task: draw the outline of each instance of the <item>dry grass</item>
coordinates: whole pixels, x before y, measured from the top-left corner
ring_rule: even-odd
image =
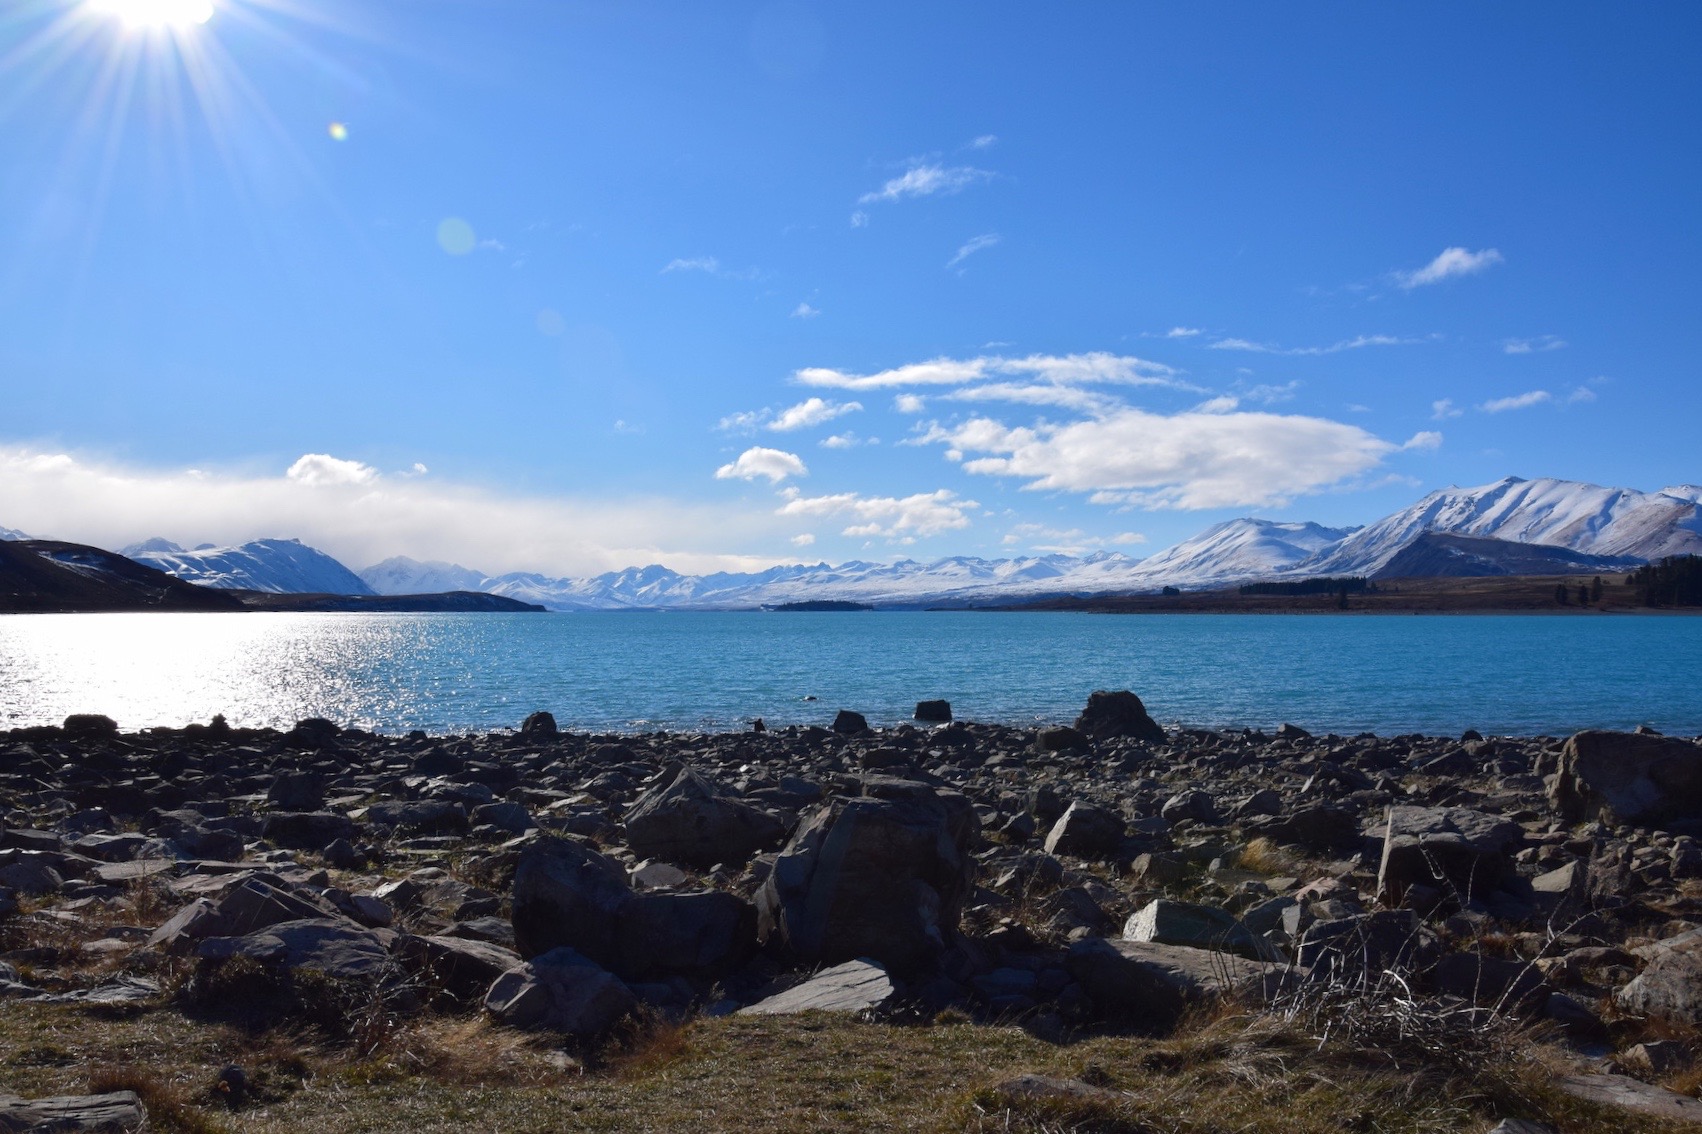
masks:
[[[1259,837],[1253,839],[1241,849],[1237,861],[1239,868],[1270,876],[1290,875],[1298,870],[1301,861],[1298,857],[1282,848],[1269,838]]]
[[[162,1076],[160,1069],[131,1066],[100,1067],[88,1075],[87,1089],[92,1095],[131,1090],[138,1095],[146,1109],[149,1129],[171,1134],[229,1134],[228,1128],[195,1103],[186,1084]]]

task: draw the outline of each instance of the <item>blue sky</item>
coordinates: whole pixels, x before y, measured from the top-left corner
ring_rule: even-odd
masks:
[[[1646,489],[1699,480],[1697,367],[1702,11],[1690,4],[1312,5],[571,3],[560,0],[13,0],[0,15],[0,525],[113,546],[157,534],[186,543],[297,535],[358,566],[398,553],[486,569],[581,573],[658,560],[685,571],[804,561],[1106,549],[1142,556],[1234,515],[1365,523],[1439,486],[1548,475]]]

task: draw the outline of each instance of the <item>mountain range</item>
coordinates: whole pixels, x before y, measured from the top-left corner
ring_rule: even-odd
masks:
[[[838,600],[893,607],[1003,603],[1056,596],[1214,589],[1254,580],[1356,575],[1378,578],[1448,575],[1612,573],[1662,556],[1702,552],[1702,485],[1679,485],[1651,493],[1561,480],[1506,478],[1490,485],[1434,491],[1411,506],[1361,528],[1331,528],[1312,523],[1243,518],[1226,521],[1143,560],[1112,552],[992,559],[958,556],[925,563],[914,560],[781,565],[760,572],[684,575],[655,564],[584,578],[558,578],[532,573],[487,574],[458,564],[394,557],[355,573],[330,556],[294,540],[264,539],[232,547],[202,546],[189,551],[160,538],[123,549],[122,554],[177,578],[211,587],[286,594],[417,595],[456,591],[484,592],[560,610],[665,609],[743,609],[803,601]],[[19,539],[21,534],[0,528],[0,537]]]

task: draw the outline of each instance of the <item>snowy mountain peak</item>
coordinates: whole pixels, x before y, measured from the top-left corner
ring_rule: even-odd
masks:
[[[0,540],[7,541],[22,541],[34,538],[21,531],[4,527],[0,527]]]
[[[118,554],[133,559],[140,555],[148,553],[156,553],[177,554],[182,553],[185,549],[173,542],[160,537],[156,537],[119,549]]]
[[[434,594],[455,591],[479,591],[484,589],[485,575],[481,572],[443,561],[420,562],[405,556],[396,556],[357,572],[360,579],[376,593],[382,595]]]
[[[282,593],[320,593],[346,595],[369,595],[375,592],[350,570],[330,556],[293,539],[261,539],[233,547],[208,547],[187,551],[144,550],[128,557],[192,583],[223,589],[238,589]]]

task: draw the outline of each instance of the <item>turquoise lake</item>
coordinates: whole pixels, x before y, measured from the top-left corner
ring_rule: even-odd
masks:
[[[106,712],[127,729],[205,721],[220,712],[235,725],[283,726],[312,715],[391,734],[417,728],[439,733],[515,728],[531,710],[549,709],[563,727],[581,731],[740,730],[758,716],[771,725],[829,722],[840,707],[861,711],[877,726],[907,720],[919,699],[946,698],[960,719],[1026,724],[1069,721],[1095,688],[1132,688],[1161,722],[1208,727],[1272,727],[1287,720],[1316,732],[1563,734],[1586,727],[1627,729],[1643,723],[1672,734],[1702,734],[1702,619],[1687,616],[1105,615],[1051,613],[863,612],[856,613],[336,614],[103,614],[0,617],[0,728],[56,723],[72,712]]]

